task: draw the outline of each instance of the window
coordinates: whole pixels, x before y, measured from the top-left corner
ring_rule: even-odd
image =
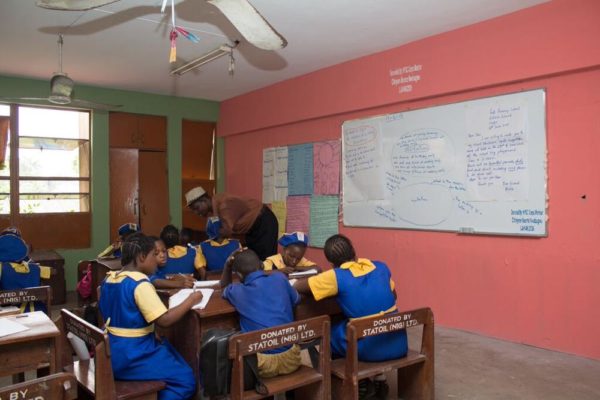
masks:
[[[0,105],[0,217],[8,218],[8,223],[27,231],[24,226],[55,220],[64,223],[74,222],[75,214],[87,214],[89,221],[90,201],[90,112],[86,111],[15,105]],[[35,215],[47,217],[42,220]],[[54,227],[60,232],[62,227]]]

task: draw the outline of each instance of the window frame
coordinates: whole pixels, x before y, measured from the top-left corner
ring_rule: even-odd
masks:
[[[9,226],[15,226],[20,228],[25,238],[36,247],[43,248],[86,248],[90,246],[91,240],[92,184],[92,110],[63,107],[55,107],[37,104],[27,104],[3,103],[10,107],[9,138],[10,159],[9,163],[10,173],[6,176],[0,177],[0,181],[9,181],[10,213],[0,215],[0,229]],[[20,176],[19,163],[19,112],[21,107],[50,109],[83,112],[89,113],[88,122],[88,139],[67,139],[87,142],[87,159],[80,154],[80,160],[85,159],[88,177]],[[55,196],[64,193],[38,193],[20,192],[20,181],[68,181],[87,182],[88,192],[67,193],[80,196],[87,195],[87,208],[81,207],[81,211],[49,212],[27,213],[21,211],[20,206],[21,195],[26,194]],[[64,138],[48,137],[42,139],[66,139]]]

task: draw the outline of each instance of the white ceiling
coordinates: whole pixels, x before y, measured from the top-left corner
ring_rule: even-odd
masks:
[[[114,88],[221,101],[290,78],[346,61],[548,1],[542,0],[250,0],[255,7],[288,41],[288,47],[276,52],[260,50],[247,43],[217,9],[203,0],[176,0],[177,24],[200,36],[200,44],[194,44],[181,37],[177,40],[177,56],[185,60],[193,59],[225,43],[238,39],[243,41],[235,52],[236,69],[234,77],[227,75],[228,59],[223,57],[181,77],[170,77],[168,59],[170,44],[168,40],[170,16],[160,14],[160,0],[124,0],[98,9],[85,12],[65,12],[42,9],[35,6],[35,0],[0,0],[0,74],[48,79],[58,68],[57,33],[64,33],[63,69],[78,83]]]

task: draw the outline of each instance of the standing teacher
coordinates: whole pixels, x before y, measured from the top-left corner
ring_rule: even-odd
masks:
[[[278,222],[270,208],[255,199],[235,196],[227,193],[214,194],[211,198],[203,188],[199,186],[192,189],[185,194],[187,206],[195,213],[203,217],[212,216],[218,216],[221,221],[222,227],[219,235],[226,238],[233,234],[245,236],[246,246],[251,249],[264,261],[267,257],[277,254]]]

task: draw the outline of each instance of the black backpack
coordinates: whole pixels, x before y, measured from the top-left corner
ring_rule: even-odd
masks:
[[[232,363],[228,356],[228,346],[230,337],[238,332],[234,330],[225,330],[216,328],[206,331],[202,338],[200,353],[200,382],[204,392],[204,396],[224,396],[229,394],[230,390]],[[267,389],[262,383],[258,375],[257,357],[256,354],[244,357],[244,390],[248,390],[255,389],[259,394],[267,394]]]

